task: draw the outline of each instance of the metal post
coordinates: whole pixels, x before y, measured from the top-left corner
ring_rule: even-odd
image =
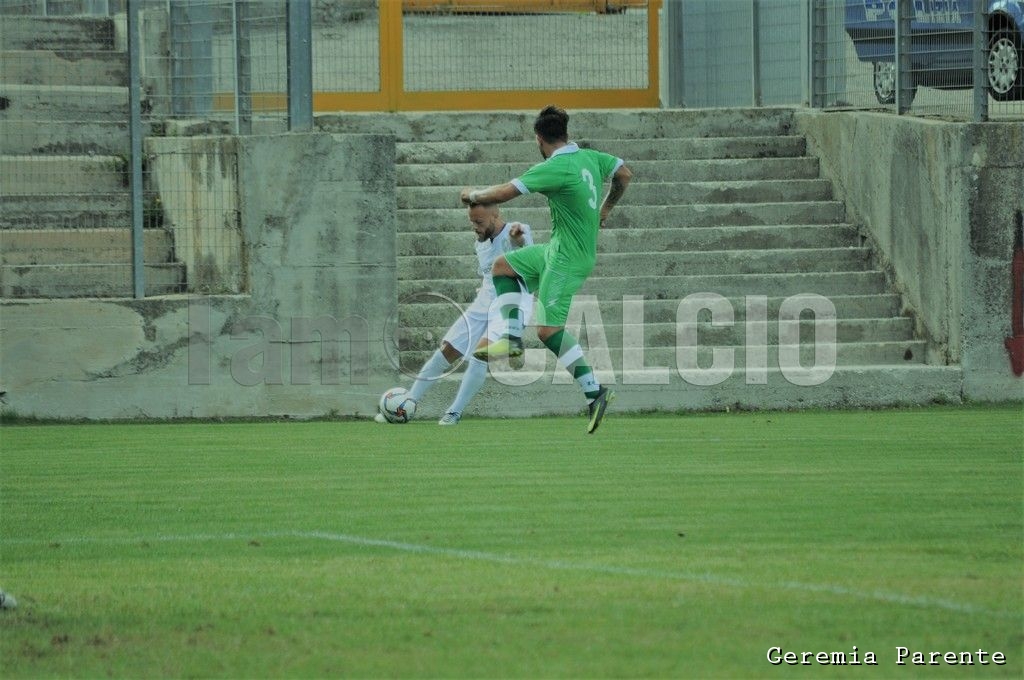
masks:
[[[287,0],[287,51],[288,129],[292,131],[311,129],[313,125],[312,102],[312,60],[311,37],[311,3],[307,0]]]
[[[187,91],[185,87],[185,71],[186,63],[184,26],[186,17],[184,5],[180,0],[167,0],[169,45],[169,72],[172,115],[181,115],[187,111],[186,102]]]
[[[685,106],[684,44],[682,0],[665,0],[664,11],[666,47],[666,56],[667,106],[681,108]]]
[[[145,294],[144,264],[143,201],[141,94],[140,63],[141,63],[139,6],[138,2],[127,2],[127,35],[129,58],[129,93],[130,171],[132,267],[133,295],[136,299],[144,298]]]
[[[810,81],[811,69],[810,61],[812,40],[811,17],[813,10],[809,2],[802,5],[805,11],[801,12],[800,25],[801,44],[800,53],[801,98],[803,106],[810,106],[812,101]]]
[[[985,0],[973,0],[972,4],[973,18],[973,86],[973,121],[978,122],[984,122],[989,120],[989,113],[987,58],[988,44],[986,6]]]
[[[233,0],[232,7],[232,16],[234,32],[235,60],[235,132],[239,135],[246,135],[251,134],[252,126],[252,80],[250,36],[247,8],[248,4],[246,0]]]
[[[752,60],[751,64],[752,68],[752,103],[754,107],[759,107],[762,103],[761,81],[760,74],[761,69],[760,64],[760,51],[759,0],[751,0],[751,38]]]
[[[911,54],[912,46],[912,38],[911,27],[914,11],[912,0],[898,0],[896,5],[895,36],[896,94],[896,102],[897,114],[904,114],[909,110],[914,91]]]
[[[809,48],[810,50],[809,97],[812,108],[823,108],[825,104],[825,87],[827,75],[826,64],[826,47],[825,43],[826,27],[826,0],[813,0],[810,4]]]

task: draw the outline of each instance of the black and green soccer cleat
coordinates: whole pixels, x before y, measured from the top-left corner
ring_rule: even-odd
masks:
[[[614,399],[615,394],[606,387],[601,387],[598,396],[593,400],[589,406],[589,412],[590,418],[587,431],[589,433],[595,432],[602,420],[609,404]]]

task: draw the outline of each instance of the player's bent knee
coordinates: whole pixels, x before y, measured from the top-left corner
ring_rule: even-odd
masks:
[[[537,338],[543,342],[564,328],[559,326],[539,326],[536,328]]]
[[[514,277],[519,276],[510,266],[504,256],[500,256],[494,260],[492,267],[492,275],[497,276],[508,276]]]
[[[450,363],[452,363],[462,358],[462,353],[445,340],[441,347],[441,352],[445,359]]]

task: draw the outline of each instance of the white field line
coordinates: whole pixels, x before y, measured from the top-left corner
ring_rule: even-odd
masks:
[[[796,581],[770,582],[700,573],[594,564],[582,562],[521,557],[498,553],[403,542],[322,531],[281,531],[274,532],[168,535],[123,538],[75,537],[48,540],[34,539],[0,538],[0,545],[48,545],[101,544],[116,545],[177,542],[181,543],[286,538],[326,541],[356,546],[379,548],[414,554],[430,555],[497,564],[525,566],[551,570],[593,573],[605,575],[693,582],[729,587],[819,593],[861,600],[869,600],[883,603],[1007,618],[1020,618],[1020,613],[1002,610],[994,610],[945,599],[878,590],[864,590],[831,584],[819,584]]]

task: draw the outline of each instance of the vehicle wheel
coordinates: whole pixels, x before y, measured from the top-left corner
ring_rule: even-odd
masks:
[[[895,64],[891,62],[873,62],[873,82],[874,92],[879,103],[886,105],[894,104],[896,100],[896,82],[897,76]],[[916,85],[910,89],[910,100],[907,104],[911,103],[916,95]]]
[[[991,96],[998,101],[1018,100],[1024,98],[1024,73],[1022,67],[1021,43],[1019,37],[1007,30],[1001,30],[994,34],[989,43],[987,59],[988,63],[987,69]]]

